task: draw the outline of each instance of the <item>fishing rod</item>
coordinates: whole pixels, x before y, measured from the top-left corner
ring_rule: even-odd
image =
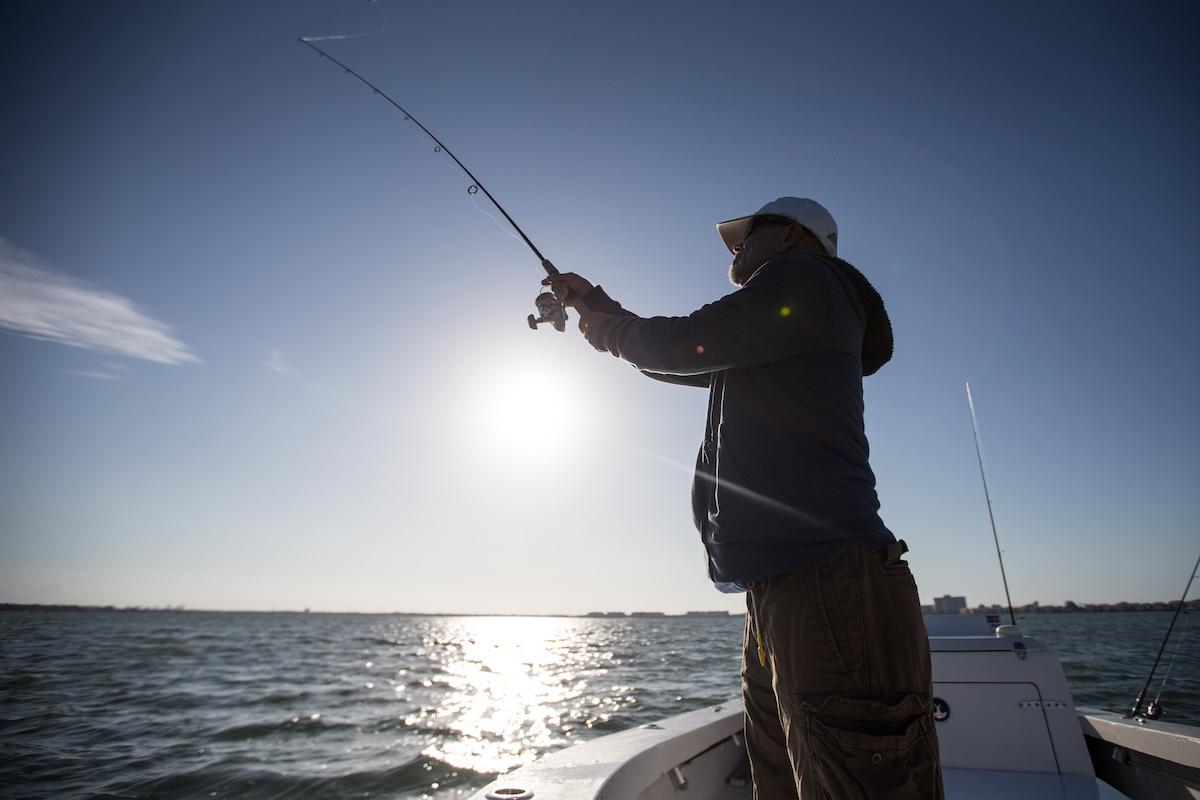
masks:
[[[1152,667],[1145,685],[1137,697],[1128,717],[1133,719],[1137,717],[1163,653],[1180,613],[1184,607],[1187,596],[1198,569],[1200,569],[1200,557],[1198,557],[1185,588]],[[1157,719],[1162,713],[1161,707],[1156,700],[1147,707],[1145,716],[1150,719]]]
[[[966,390],[977,452],[989,515],[1002,576],[1011,623],[1014,627],[1016,623],[1013,608],[1007,582],[992,509],[992,504],[986,481],[982,452],[976,417],[970,390],[969,383],[966,383]]]
[[[370,88],[403,114],[406,121],[414,122],[435,144],[435,152],[447,154],[472,182],[467,191],[472,195],[481,191],[500,212],[538,259],[549,277],[560,273],[542,254],[516,222],[466,166],[427,128],[389,96],[365,78],[312,43],[311,39],[321,37],[300,37],[299,41],[315,51],[322,57],[329,60]],[[549,323],[559,332],[565,331],[566,311],[555,295],[549,291],[538,294],[535,303],[539,316],[529,315],[527,322],[532,330],[542,323]],[[576,308],[586,314],[586,309],[578,298],[572,298]]]

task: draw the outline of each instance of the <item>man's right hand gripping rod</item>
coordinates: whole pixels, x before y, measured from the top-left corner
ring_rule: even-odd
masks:
[[[527,321],[531,329],[536,330],[538,325],[542,323],[549,323],[559,332],[564,331],[567,318],[565,309],[553,292],[547,291],[538,295],[534,302],[539,316],[530,314]],[[547,274],[552,276],[560,273],[549,260],[543,259],[541,263]],[[582,299],[571,297],[572,305],[583,314],[588,312],[587,307],[583,304]]]

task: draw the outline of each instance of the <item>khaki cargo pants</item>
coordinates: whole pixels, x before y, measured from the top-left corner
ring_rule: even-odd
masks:
[[[747,736],[756,800],[858,800],[892,798],[943,800],[943,791],[936,733],[931,713],[931,672],[929,648],[913,576],[901,556],[908,547],[902,541],[883,551],[852,544],[821,562],[767,578],[762,588],[747,594],[747,626],[742,671]]]

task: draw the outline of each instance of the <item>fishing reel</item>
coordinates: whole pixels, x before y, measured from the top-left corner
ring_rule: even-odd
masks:
[[[542,323],[549,323],[559,332],[565,331],[567,317],[565,309],[555,295],[550,292],[542,292],[535,300],[535,305],[539,316],[535,318],[533,314],[529,315],[527,320],[531,329],[536,330],[538,325]]]

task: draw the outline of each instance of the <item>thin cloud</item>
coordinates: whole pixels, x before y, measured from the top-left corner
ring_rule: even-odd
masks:
[[[272,349],[268,355],[265,365],[269,370],[280,373],[297,375],[299,372],[290,366],[281,350],[277,349]]]
[[[123,379],[118,376],[106,373],[91,371],[69,370],[64,370],[64,374],[69,374],[102,380],[118,381]]]
[[[117,381],[123,381],[133,370],[128,365],[113,361],[103,361],[98,365],[99,369],[93,370],[62,370],[63,373],[102,380]]]
[[[145,315],[128,298],[94,288],[79,280],[56,272],[41,264],[37,258],[0,238],[0,327],[28,337],[165,364],[198,363],[199,359],[172,335],[168,326]]]

